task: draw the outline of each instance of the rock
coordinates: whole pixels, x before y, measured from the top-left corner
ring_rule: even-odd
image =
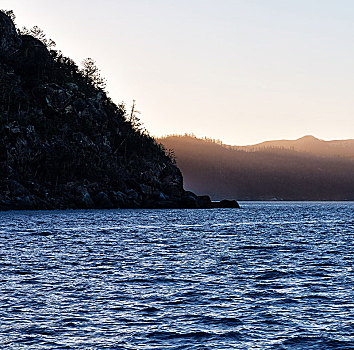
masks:
[[[75,199],[75,201],[78,207],[81,208],[86,209],[90,209],[95,207],[95,204],[90,195],[87,189],[83,187],[79,187],[78,189],[77,187],[77,195]]]
[[[51,205],[50,200],[46,199],[40,198],[37,196],[36,196],[32,198],[33,206],[31,209],[42,210],[50,210],[55,208]]]
[[[151,199],[157,201],[162,201],[166,200],[166,196],[160,191],[156,190],[152,192]]]
[[[114,207],[108,196],[105,192],[100,192],[94,196],[93,199],[96,207],[102,209],[109,209],[114,208]]]
[[[14,180],[9,180],[8,183],[8,187],[10,192],[13,196],[20,197],[28,196],[29,194],[29,192],[27,188],[26,188],[18,182]]]
[[[127,185],[130,190],[139,191],[140,189],[140,185],[138,181],[132,178],[129,178],[126,182]],[[127,193],[128,195],[128,192]]]
[[[163,201],[158,201],[153,204],[155,205],[154,207],[158,209],[176,209],[180,207],[180,204],[178,202],[170,200],[165,200]]]
[[[16,122],[9,123],[4,126],[4,128],[8,130],[9,133],[16,135],[16,134],[20,134],[21,132],[21,130],[17,122],[15,121]]]
[[[79,112],[77,113],[84,111],[87,105],[87,104],[83,98],[79,98],[75,100],[72,105],[76,112]]]
[[[150,197],[152,193],[152,188],[150,186],[143,184],[141,184],[139,185],[140,191],[145,197]]]
[[[125,208],[127,205],[127,195],[120,191],[112,191],[109,197],[115,208]]]
[[[69,82],[65,84],[67,85],[66,86],[72,91],[78,92],[79,90],[79,89],[78,85],[70,82]]]
[[[191,191],[184,191],[184,195],[183,193],[184,196],[189,196],[195,198],[196,200],[198,196],[194,193]]]
[[[183,208],[196,209],[197,207],[197,200],[196,196],[195,196],[188,194],[182,197],[180,201],[180,206]]]
[[[139,200],[139,194],[134,190],[132,189],[128,189],[126,193],[128,200]]]
[[[215,208],[240,208],[240,207],[236,200],[223,200],[219,202],[212,202],[212,207]]]
[[[212,203],[210,197],[206,195],[202,196],[198,196],[196,201],[197,207],[203,209],[212,208]]]
[[[136,209],[143,208],[142,201],[137,199],[128,199],[126,204],[124,208],[132,209]]]
[[[184,191],[182,187],[182,190],[180,184],[173,182],[166,182],[161,184],[161,189],[163,192],[164,193],[170,196],[176,197],[180,197],[183,193]]]
[[[16,197],[15,200],[15,206],[20,210],[28,210],[33,209],[34,206],[32,201],[30,197],[30,196],[26,195],[28,196]]]

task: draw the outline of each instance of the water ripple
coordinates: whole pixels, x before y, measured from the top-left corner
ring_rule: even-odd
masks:
[[[354,349],[354,240],[353,203],[243,203],[241,210],[127,210],[20,212],[0,212],[0,339],[1,349],[253,349]]]

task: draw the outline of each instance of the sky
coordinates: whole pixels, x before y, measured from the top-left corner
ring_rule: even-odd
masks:
[[[136,100],[137,109],[141,112],[140,118],[147,130],[154,136],[189,133],[222,140],[226,144],[243,145],[276,139],[294,139],[310,134],[325,140],[354,138],[354,2],[350,0],[122,0],[0,0],[0,8],[15,11],[17,27],[37,25],[57,43],[57,48],[78,63],[88,57],[94,58],[107,82],[107,89],[110,97],[117,103],[124,101],[128,107]]]

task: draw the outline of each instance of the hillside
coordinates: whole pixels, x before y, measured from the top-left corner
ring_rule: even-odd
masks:
[[[297,152],[290,149],[273,148],[260,149],[256,151],[242,150],[189,136],[169,136],[160,140],[167,149],[174,149],[177,163],[183,174],[186,188],[199,193],[208,193],[215,199],[227,197],[231,197],[243,200],[354,200],[354,161],[340,157],[334,157],[335,152],[328,154],[331,156],[317,156],[315,151],[308,147],[306,152]],[[336,147],[337,141],[333,143]]]
[[[181,172],[162,147],[145,131],[140,128],[133,109],[129,115],[123,105],[115,105],[104,91],[104,82],[92,60],[86,60],[84,68],[80,69],[74,62],[59,51],[50,49],[51,42],[37,27],[24,33],[17,30],[11,18],[0,10],[0,210],[17,209],[114,208],[158,208],[211,207],[209,197],[199,198],[192,193],[184,192]],[[234,202],[224,205],[236,206]]]

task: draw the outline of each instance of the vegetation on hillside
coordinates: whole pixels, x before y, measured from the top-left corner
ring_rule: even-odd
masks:
[[[80,184],[84,184],[92,197],[99,191],[125,191],[132,189],[138,193],[137,198],[141,200],[144,195],[141,190],[141,185],[145,186],[146,197],[155,191],[162,191],[164,195],[179,196],[183,191],[182,176],[168,153],[141,125],[134,102],[132,111],[128,111],[124,103],[116,105],[107,94],[105,90],[105,81],[92,58],[85,60],[81,68],[71,59],[55,48],[55,42],[47,37],[39,27],[16,29],[12,21],[15,17],[12,11],[0,12],[0,136],[1,140],[0,151],[0,202],[10,200],[9,180],[25,187],[27,192],[34,196],[34,190],[40,196],[43,191],[54,198],[71,191]],[[35,190],[39,186],[44,188]]]

